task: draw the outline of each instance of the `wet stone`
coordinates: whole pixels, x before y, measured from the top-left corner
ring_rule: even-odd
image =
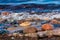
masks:
[[[24,39],[27,40],[38,40],[38,38],[37,34],[31,33],[29,34],[25,34],[25,35]]]

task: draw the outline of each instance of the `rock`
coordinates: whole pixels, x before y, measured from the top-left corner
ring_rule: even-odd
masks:
[[[9,31],[4,29],[0,29],[0,34],[4,35],[2,34],[8,34],[9,32]]]
[[[51,23],[56,24],[58,23],[58,21],[54,19],[55,20],[51,20]]]
[[[30,21],[34,20],[32,18],[28,18],[24,20]]]
[[[19,34],[20,38],[21,37],[25,36],[23,34]]]
[[[12,31],[16,29],[16,27],[11,27],[6,30],[11,31]]]
[[[35,33],[28,33],[26,34],[25,35],[25,36],[32,37],[37,37],[37,34]]]
[[[8,16],[10,13],[11,12],[2,12],[1,15]]]
[[[49,36],[47,37],[52,36],[53,36],[53,31],[51,30],[47,30],[49,31],[43,31],[36,33],[40,36],[38,37],[44,37]]]
[[[43,24],[42,27],[43,30],[49,30],[53,29],[53,26],[51,24],[47,23],[45,24]]]
[[[12,37],[10,38],[13,40],[16,38]]]
[[[10,33],[23,33],[23,28],[19,27],[11,27],[7,29]]]
[[[8,34],[9,37],[13,35],[12,34]]]
[[[55,35],[60,36],[60,28],[57,28],[53,30],[53,35]]]
[[[32,27],[31,27],[24,29],[23,32],[26,33],[36,33],[37,29],[38,28]]]
[[[46,21],[50,20],[50,18],[46,17],[42,20],[48,20]]]
[[[25,28],[29,27],[31,24],[30,22],[24,22],[19,25]]]
[[[45,37],[46,35],[45,36],[46,32],[47,31],[40,31],[42,32],[37,32],[37,35],[40,37]]]
[[[18,20],[16,21],[20,24],[26,21],[24,20]]]
[[[18,34],[19,33],[12,33],[14,34],[12,35],[16,37]]]
[[[25,34],[24,39],[25,40],[38,40],[38,37],[36,33],[27,33],[29,34]]]
[[[40,18],[33,18],[33,20],[38,20],[39,22]]]
[[[47,30],[45,35],[49,37],[53,36],[53,30]]]
[[[0,22],[4,21],[4,19],[2,18],[0,18]]]

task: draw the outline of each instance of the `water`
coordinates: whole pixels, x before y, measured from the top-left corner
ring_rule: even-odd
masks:
[[[60,24],[53,24],[53,25],[55,28],[60,27]]]
[[[44,11],[44,12],[51,12],[52,10],[60,10],[59,4],[60,5],[60,1],[59,0],[0,0],[0,5],[11,5],[10,7],[6,7],[6,8],[4,7],[4,10],[1,11],[14,11],[14,12],[27,11],[29,10],[32,11],[32,10],[36,12],[43,12]],[[34,7],[29,9],[29,8],[24,8],[24,7],[23,8],[19,8],[15,10],[11,10],[10,7],[14,9],[14,7],[19,5],[28,4],[30,5],[30,4],[45,5],[45,6],[43,6],[44,7],[44,9],[41,7],[40,9],[39,8],[36,8]],[[46,5],[45,4],[46,4]],[[52,6],[53,6],[53,7]],[[52,8],[51,8],[52,7]],[[42,9],[41,8],[42,8]],[[46,9],[47,8],[47,9]],[[42,10],[43,9],[43,10]]]
[[[12,11],[12,12],[16,12],[17,14],[18,12],[24,12],[24,11],[31,12],[34,11],[35,13],[37,12],[38,13],[44,12],[44,13],[48,12],[49,13],[53,11],[57,11],[60,12],[60,0],[0,0],[0,5],[5,5],[5,6],[0,6],[0,8],[3,8],[2,10],[0,10],[1,13],[2,11]],[[12,26],[9,23],[3,23],[2,24],[0,23],[0,30],[4,31],[4,28],[8,28]],[[42,21],[41,23],[38,23],[36,26],[35,24],[32,24],[32,26],[36,27],[37,28],[41,27],[41,25],[45,23],[45,21]],[[53,24],[54,27],[56,28],[56,27],[60,27],[60,24]],[[25,4],[28,4],[27,6],[25,5],[25,6],[21,6]],[[6,5],[11,5],[7,7]],[[38,6],[35,6],[38,5]],[[3,33],[3,32],[0,32]],[[35,5],[33,6],[33,5]],[[5,6],[6,6],[6,7]],[[21,7],[21,8],[20,7]]]
[[[60,0],[0,0],[0,3],[33,3],[44,4],[50,3],[60,4],[59,1],[60,3]]]

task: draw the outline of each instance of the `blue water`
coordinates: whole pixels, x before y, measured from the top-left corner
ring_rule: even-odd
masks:
[[[49,3],[59,4],[60,6],[60,0],[0,0],[0,5],[10,5],[14,6],[22,4],[34,3],[35,4],[51,4]],[[22,9],[14,10],[14,11],[18,11],[16,12],[25,11],[31,11],[29,10],[33,11],[34,10],[36,12],[42,12],[42,11],[46,12],[50,11],[49,12],[53,10],[42,10],[35,8],[31,8],[30,10],[26,8],[27,9]],[[7,31],[8,30],[4,30],[5,27],[10,27],[12,25],[6,25],[3,23],[1,24],[0,22],[0,33],[3,33]],[[57,28],[55,27],[60,27],[60,24],[53,24],[54,27]],[[8,9],[3,10],[6,11],[13,11],[13,10]],[[40,26],[41,25],[37,26],[39,29]],[[60,9],[59,8],[59,10],[60,10]],[[0,9],[0,11],[1,11],[1,10]]]
[[[57,28],[55,27],[60,27],[60,24],[53,24],[54,27]]]
[[[46,4],[51,3],[60,4],[60,0],[0,0],[0,4],[9,4],[13,5],[24,4],[32,3],[41,4]]]
[[[60,6],[60,0],[0,0],[0,5],[9,5],[16,6],[22,4],[32,4],[30,3],[38,4],[59,4]],[[17,9],[17,10],[5,9],[2,11],[18,11],[16,12],[25,11],[29,11],[29,9],[25,8],[27,9],[19,9],[21,10]],[[49,12],[52,10],[42,10],[34,8],[30,9],[33,10],[36,12],[39,11],[37,12],[42,12],[42,11],[46,12],[50,11]],[[58,9],[60,10],[59,7]],[[49,5],[49,6],[50,6],[51,5]],[[56,5],[56,6],[57,6],[58,5]],[[9,8],[9,7],[8,6],[8,8]],[[0,9],[0,11],[1,11],[1,10]]]

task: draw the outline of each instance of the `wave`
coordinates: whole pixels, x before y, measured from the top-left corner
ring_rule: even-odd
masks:
[[[51,12],[53,10],[58,10],[59,12],[60,8],[60,4],[56,5],[58,4],[39,4],[31,3],[27,3],[29,4],[25,4],[15,5],[0,5],[0,9],[3,10],[16,11],[20,11],[18,12],[23,11],[29,11],[42,12]]]

